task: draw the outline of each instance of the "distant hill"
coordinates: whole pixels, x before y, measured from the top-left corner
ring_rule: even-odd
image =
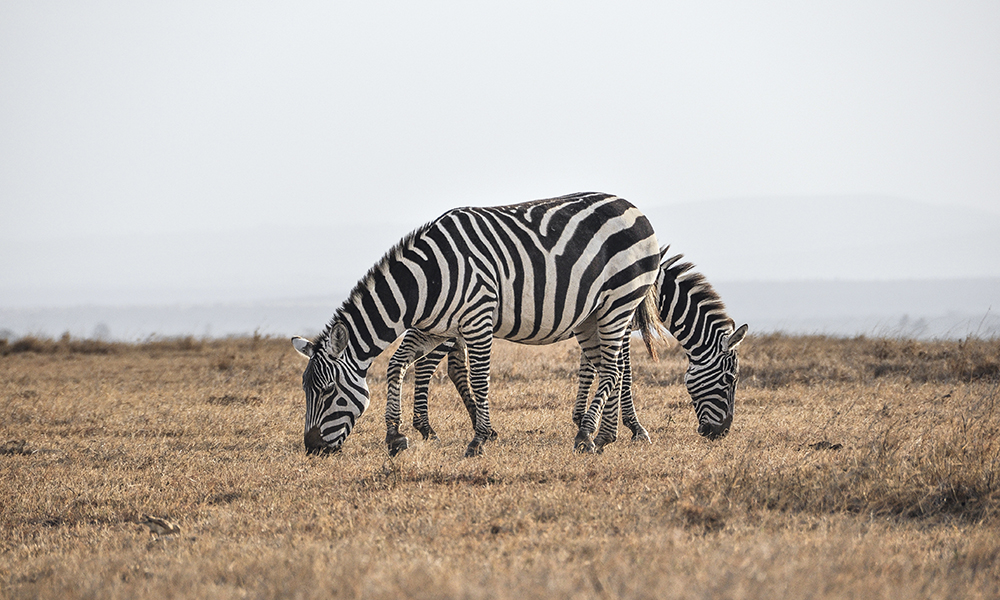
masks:
[[[750,323],[752,332],[826,333],[840,335],[908,335],[926,337],[1000,336],[1000,215],[970,209],[944,208],[885,198],[723,200],[666,206],[638,204],[652,221],[661,244],[671,244],[671,253],[682,253],[716,286],[735,320]],[[300,334],[321,329],[358,278],[393,244],[420,223],[397,223],[387,214],[385,223],[308,224],[300,229],[268,228],[211,233],[40,240],[34,243],[0,241],[0,335],[28,334],[98,336],[132,339],[153,335],[222,335],[248,333]]]
[[[342,297],[388,248],[420,223],[397,223],[392,215],[384,215],[382,223],[306,223],[299,229],[265,227],[216,233],[197,232],[143,236],[132,234],[25,241],[0,240],[0,306],[17,307],[45,306],[240,303],[280,300],[299,301],[313,296]],[[815,199],[755,199],[723,200],[664,206],[633,199],[651,219],[661,244],[671,244],[671,252],[682,253],[714,283],[736,281],[919,280],[1000,277],[1000,215],[970,209],[944,208],[889,198],[823,198]]]

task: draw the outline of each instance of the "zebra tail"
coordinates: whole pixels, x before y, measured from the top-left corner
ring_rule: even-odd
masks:
[[[658,355],[653,344],[653,335],[664,329],[657,305],[657,285],[652,285],[648,289],[642,302],[635,311],[632,323],[632,329],[640,332],[648,353],[654,361],[658,360]]]

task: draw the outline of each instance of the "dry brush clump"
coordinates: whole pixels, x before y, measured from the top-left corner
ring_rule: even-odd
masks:
[[[753,349],[746,348],[743,353],[748,359],[741,364],[741,382],[746,386],[779,387],[794,383],[811,384],[838,382],[866,382],[889,377],[902,377],[912,382],[923,383],[993,379],[1000,377],[1000,339],[968,339],[960,341],[923,341],[908,339],[859,337],[851,339],[822,336],[791,336],[773,334],[751,338]]]
[[[258,337],[227,340],[164,340],[118,345],[109,353],[73,352],[61,341],[0,356],[0,595],[7,597],[503,598],[904,597],[996,597],[1000,590],[997,377],[991,368],[995,343],[972,340],[961,343],[770,336],[749,338],[740,349],[743,375],[733,432],[714,443],[696,436],[693,412],[681,381],[685,362],[676,348],[661,348],[661,360],[653,363],[638,344],[633,350],[639,416],[654,437],[651,446],[620,440],[600,456],[574,455],[570,419],[579,354],[573,343],[535,349],[497,342],[491,401],[498,438],[480,459],[461,458],[471,434],[466,413],[445,375],[432,380],[430,411],[440,441],[423,443],[410,429],[412,447],[394,459],[384,451],[385,354],[370,371],[371,405],[340,455],[307,458],[302,447],[302,363],[287,341]],[[180,533],[157,535],[141,524],[151,516],[175,523]]]

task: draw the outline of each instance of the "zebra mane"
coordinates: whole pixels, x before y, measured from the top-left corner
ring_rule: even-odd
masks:
[[[675,282],[681,294],[685,294],[691,298],[693,304],[702,307],[703,313],[711,313],[720,314],[724,323],[734,328],[735,322],[726,314],[725,306],[721,298],[704,276],[700,273],[691,271],[695,265],[690,262],[677,263],[683,258],[683,254],[678,254],[662,260],[660,268],[664,275],[663,282],[664,286]],[[662,250],[664,254],[670,246],[668,246]]]
[[[317,345],[327,340],[335,324],[341,319],[348,307],[360,299],[364,290],[368,288],[376,273],[389,263],[399,258],[404,250],[408,248],[415,239],[434,224],[436,220],[424,224],[406,235],[386,252],[367,272],[356,284],[346,299],[336,311],[324,329],[319,335],[314,342]]]

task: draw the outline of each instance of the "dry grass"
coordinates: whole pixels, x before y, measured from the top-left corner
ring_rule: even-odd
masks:
[[[481,459],[461,459],[470,434],[464,409],[444,376],[432,382],[431,417],[441,442],[414,442],[399,458],[389,459],[384,448],[384,355],[371,371],[372,405],[340,455],[308,459],[302,449],[301,361],[285,339],[171,340],[132,345],[64,340],[20,340],[0,347],[0,596],[14,598],[286,598],[785,598],[994,598],[1000,595],[1000,431],[998,341],[937,342],[768,336],[748,339],[741,348],[743,379],[733,433],[717,443],[700,439],[680,378],[685,361],[676,351],[664,351],[661,362],[652,364],[638,347],[633,351],[640,416],[655,440],[650,447],[621,441],[599,456],[572,455],[570,414],[578,355],[573,343],[537,349],[497,343],[492,391],[495,426],[502,436]],[[156,537],[136,523],[144,513],[169,519],[182,527],[177,535]]]

